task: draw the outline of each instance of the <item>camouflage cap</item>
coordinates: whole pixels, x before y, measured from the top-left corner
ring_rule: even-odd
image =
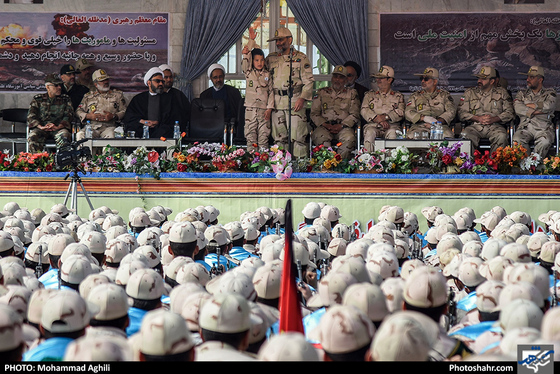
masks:
[[[519,72],[518,74],[530,76],[542,76],[544,79],[544,70],[542,67],[538,66],[531,66],[527,73],[523,73]]]
[[[286,331],[281,334],[273,334],[262,346],[258,353],[258,359],[261,361],[287,361],[291,362],[300,361],[320,361],[320,358],[315,348],[306,338],[304,334],[297,332]]]
[[[12,350],[24,343],[23,324],[23,318],[9,305],[2,303],[0,306],[0,352],[4,352]]]
[[[195,344],[190,332],[184,319],[179,314],[162,309],[156,309],[147,313],[142,321],[140,332],[140,351],[145,354],[162,356],[175,354],[185,352],[193,348]]]
[[[47,300],[48,307],[43,310],[40,323],[43,328],[53,333],[65,333],[78,331],[87,327],[90,321],[91,315],[86,302],[76,291],[67,289],[57,290],[52,297]]]
[[[200,328],[212,331],[226,333],[237,333],[250,330],[251,326],[251,318],[253,317],[250,311],[249,301],[244,297],[238,294],[230,293],[218,293],[211,299],[205,302],[200,311],[199,324]]]
[[[409,304],[417,307],[426,308],[441,306],[447,302],[447,287],[446,280],[442,273],[435,268],[426,266],[418,268],[411,272],[408,278],[405,282],[403,293],[404,300]]]
[[[162,295],[164,291],[164,284],[162,276],[153,269],[146,268],[144,269],[138,269],[131,274],[126,285],[126,294],[133,298],[144,300],[152,300],[159,299]]]
[[[432,67],[428,67],[421,73],[413,74],[416,76],[428,77],[434,79],[439,79],[439,71],[436,69]]]
[[[94,71],[92,75],[92,78],[93,82],[98,82],[106,80],[111,78],[110,77],[106,72],[106,71],[102,69],[97,69],[99,70]]]
[[[363,282],[354,284],[348,287],[343,296],[342,305],[350,305],[359,309],[368,316],[370,320],[375,322],[382,321],[386,316],[390,314],[388,308],[383,291],[379,285]]]
[[[82,58],[83,59],[79,59],[76,63],[76,69],[77,69],[79,73],[80,71],[94,66],[91,62],[86,59]]]
[[[372,77],[377,78],[394,78],[394,70],[392,67],[383,65],[385,66],[381,66],[381,67],[378,72],[371,75]]]
[[[317,328],[310,331],[311,338],[320,342],[324,351],[336,354],[352,352],[369,345],[372,340],[376,330],[374,324],[365,313],[359,309],[349,305],[332,305],[327,311],[321,319]]]
[[[336,66],[335,66],[332,73],[333,75],[336,74],[342,75],[347,78],[348,74],[346,67],[342,65],[338,65]]]
[[[493,67],[487,66],[483,66],[479,71],[477,74],[473,74],[474,77],[485,79],[491,79],[496,78],[497,74],[496,75],[496,71]]]
[[[64,354],[63,360],[66,361],[84,362],[89,361],[103,362],[122,361],[134,361],[133,349],[125,337],[114,335],[91,334],[84,336],[72,341],[68,346]]]
[[[427,330],[430,326],[423,325],[417,318],[413,318],[411,314],[416,312],[406,311],[398,311],[386,318],[376,332],[371,344],[370,349],[372,359],[376,361],[427,361],[429,357],[429,352],[433,343]]]
[[[63,83],[61,79],[60,78],[59,74],[51,73],[52,74],[48,74],[45,78],[45,84],[61,84]]]
[[[271,38],[266,41],[268,42],[284,38],[288,37],[292,37],[292,33],[291,32],[288,28],[284,27],[279,27],[275,32],[274,37]]]

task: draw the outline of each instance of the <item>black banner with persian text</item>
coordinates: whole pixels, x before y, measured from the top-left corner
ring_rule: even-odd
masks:
[[[59,73],[61,67],[66,64],[75,65],[78,59],[85,58],[94,64],[96,68],[105,69],[112,79],[112,86],[128,92],[140,91],[145,89],[143,74],[152,67],[168,62],[169,13],[32,13],[2,12],[0,16],[0,91],[44,91],[44,77],[50,73]]]
[[[394,88],[403,92],[413,92],[420,88],[420,78],[414,74],[423,72],[426,67],[434,67],[440,71],[439,85],[452,93],[461,92],[466,88],[476,85],[476,74],[482,66],[492,66],[508,81],[509,89],[513,92],[526,87],[526,76],[518,73],[527,73],[530,67],[534,65],[542,66],[545,71],[545,86],[560,88],[560,13],[433,13],[411,14],[380,14],[380,64],[393,66],[396,77]]]

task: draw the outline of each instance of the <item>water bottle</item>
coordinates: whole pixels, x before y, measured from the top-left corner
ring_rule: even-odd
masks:
[[[439,120],[436,125],[436,138],[439,140],[443,140],[443,127],[441,122]]]
[[[92,137],[92,127],[90,122],[89,119],[86,123],[85,130],[85,138],[91,139]]]
[[[174,127],[173,138],[176,139],[180,139],[180,129],[179,122],[177,121],[175,121]]]
[[[430,139],[436,139],[436,124],[434,121],[431,125],[430,130]]]
[[[149,133],[149,129],[148,125],[144,125],[143,128],[143,133],[142,138],[144,139],[148,139],[150,137]]]

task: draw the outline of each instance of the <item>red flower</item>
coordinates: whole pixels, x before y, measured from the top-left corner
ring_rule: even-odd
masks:
[[[453,161],[451,156],[449,155],[444,155],[442,158],[442,162],[446,165],[448,165],[452,163],[452,161]]]
[[[342,159],[340,155],[341,154],[337,154],[336,153],[335,158],[337,161],[341,161]]]
[[[182,172],[186,171],[187,167],[183,164],[182,163],[178,163],[177,168],[178,171],[181,172]]]
[[[148,153],[148,160],[151,164],[152,163],[156,162],[159,158],[159,154],[155,151],[152,151]]]

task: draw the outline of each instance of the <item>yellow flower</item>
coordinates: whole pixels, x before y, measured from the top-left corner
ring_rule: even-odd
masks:
[[[331,160],[325,160],[323,164],[324,167],[328,169],[330,169],[332,165],[332,164]]]
[[[458,166],[462,166],[462,165],[464,162],[465,161],[461,158],[457,157],[454,162],[454,164]]]

